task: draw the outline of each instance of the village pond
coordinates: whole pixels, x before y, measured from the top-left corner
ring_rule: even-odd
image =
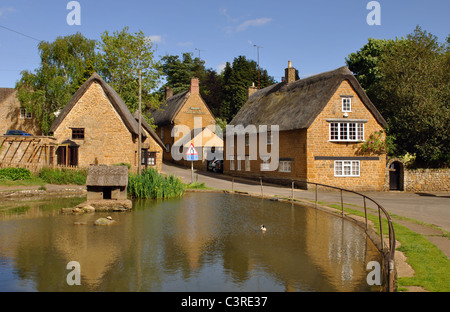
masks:
[[[0,202],[0,291],[189,291],[206,291],[211,292],[236,291],[380,291],[379,287],[369,286],[366,280],[368,273],[366,266],[371,261],[381,261],[380,254],[361,228],[350,222],[318,210],[284,202],[277,202],[244,196],[218,193],[186,193],[182,198],[170,200],[135,200],[132,212],[71,214],[61,214],[61,208],[74,206],[82,202],[85,198],[48,199],[43,201]],[[80,264],[80,285],[68,285],[67,276],[74,272],[66,266],[71,260]],[[108,215],[117,221],[114,226],[94,226],[94,220]],[[267,232],[260,231],[261,224],[265,224]]]

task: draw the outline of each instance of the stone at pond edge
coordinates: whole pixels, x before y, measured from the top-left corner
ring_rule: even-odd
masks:
[[[112,225],[116,223],[116,221],[114,220],[110,220],[106,218],[101,218],[97,219],[94,223],[94,225]]]

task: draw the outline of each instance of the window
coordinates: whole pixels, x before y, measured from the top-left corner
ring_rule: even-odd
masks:
[[[291,172],[291,161],[280,161],[279,164],[279,172]]]
[[[342,112],[351,112],[351,98],[349,97],[343,97],[342,100]]]
[[[149,152],[148,157],[148,163],[146,163],[150,166],[155,166],[156,164],[156,152]]]
[[[32,113],[27,111],[27,109],[25,108],[21,108],[20,111],[20,118],[23,119],[31,119],[32,117]]]
[[[249,156],[245,156],[245,171],[249,171],[251,170],[250,167],[251,169],[250,164],[250,160]]]
[[[84,139],[85,137],[85,129],[83,128],[72,128],[72,139]]]
[[[364,124],[355,122],[353,123],[336,122],[332,122],[330,125],[330,141],[364,141]]]
[[[270,169],[270,165],[269,160],[270,160],[270,156],[262,156],[261,159],[262,160],[261,167],[261,171],[268,171]]]
[[[340,161],[335,161],[334,166],[335,176],[338,177],[359,177],[360,175],[360,161],[348,161],[342,160],[344,161],[338,160]]]

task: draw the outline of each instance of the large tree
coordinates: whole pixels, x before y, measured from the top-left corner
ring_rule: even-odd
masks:
[[[351,54],[346,60],[350,69],[354,72],[371,99],[386,119],[389,126],[388,133],[394,140],[394,149],[392,153],[398,155],[408,153],[417,155],[417,164],[423,166],[441,167],[450,165],[450,131],[448,125],[450,121],[450,95],[449,46],[447,37],[447,45],[440,43],[436,37],[417,27],[414,32],[405,38],[394,40],[369,40],[369,43],[356,53]]]
[[[127,105],[132,113],[138,108],[139,98],[139,69],[141,72],[142,98],[143,110],[145,107],[154,108],[159,104],[153,95],[153,93],[160,83],[160,64],[154,60],[154,46],[150,39],[141,31],[134,33],[129,33],[129,28],[125,27],[122,31],[116,31],[111,36],[107,30],[101,36],[101,40],[98,44],[99,54],[99,70],[101,75],[109,85],[115,89]]]
[[[256,62],[252,60],[247,60],[245,56],[237,56],[231,64],[227,62],[223,73],[222,81],[223,85],[222,90],[223,91],[221,113],[222,118],[230,122],[247,100],[248,88],[253,84],[257,86],[260,82],[260,87],[264,88],[275,83],[273,77],[269,76],[266,70],[260,68],[260,73],[258,76],[258,66]]]
[[[18,97],[22,105],[32,112],[38,125],[42,130],[44,134],[47,134],[55,117],[54,113],[65,106],[73,94],[79,88],[83,81],[85,72],[88,70],[88,66],[92,66],[96,63],[95,40],[88,39],[79,33],[63,37],[59,37],[53,42],[49,42],[43,41],[39,43],[38,48],[41,59],[41,63],[34,73],[27,71],[22,71],[20,80],[15,84],[18,91]]]

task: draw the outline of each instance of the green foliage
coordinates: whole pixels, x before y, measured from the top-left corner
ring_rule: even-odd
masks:
[[[39,171],[38,176],[45,182],[51,184],[58,184],[62,185],[67,184],[86,185],[87,170],[81,170],[58,169],[44,168]]]
[[[145,169],[141,175],[137,174],[130,174],[128,180],[128,193],[131,197],[144,199],[148,198],[157,199],[177,198],[182,196],[184,191],[184,186],[180,179],[173,176],[165,176],[161,175],[154,169]]]
[[[40,67],[33,73],[29,71],[22,71],[20,80],[15,84],[18,91],[18,97],[22,105],[32,112],[38,125],[46,135],[49,131],[52,123],[55,118],[54,112],[64,107],[70,99],[73,93],[78,89],[83,78],[83,74],[89,64],[88,60],[95,62],[96,55],[95,48],[95,40],[90,40],[86,38],[79,33],[63,37],[59,37],[52,43],[44,41],[39,43],[38,48],[41,59]]]
[[[448,69],[450,64],[450,57],[449,46],[438,42],[436,37],[417,27],[414,32],[405,38],[393,40],[381,40],[369,39],[369,43],[356,53],[351,53],[346,60],[349,68],[353,71],[370,98],[388,122],[392,153],[398,156],[408,153],[417,155],[416,162],[425,167],[442,167],[449,166],[450,152],[450,129],[448,125],[450,121],[450,73]]]
[[[381,154],[386,152],[386,144],[383,135],[384,131],[382,130],[376,130],[375,132],[371,134],[366,142],[360,146],[359,151],[364,154],[370,153],[377,154]]]
[[[137,110],[139,101],[139,68],[141,71],[142,101],[143,107],[156,108],[159,103],[151,93],[158,85],[161,73],[160,70],[160,64],[154,60],[154,49],[153,44],[149,38],[141,31],[131,34],[127,26],[121,31],[114,32],[111,36],[107,30],[101,36],[101,40],[97,45],[99,52],[99,73],[104,79],[122,98],[132,113]]]
[[[32,178],[32,174],[31,173],[28,169],[22,168],[2,168],[4,169],[0,169],[0,180],[9,180],[13,181],[24,180],[28,180]]]

